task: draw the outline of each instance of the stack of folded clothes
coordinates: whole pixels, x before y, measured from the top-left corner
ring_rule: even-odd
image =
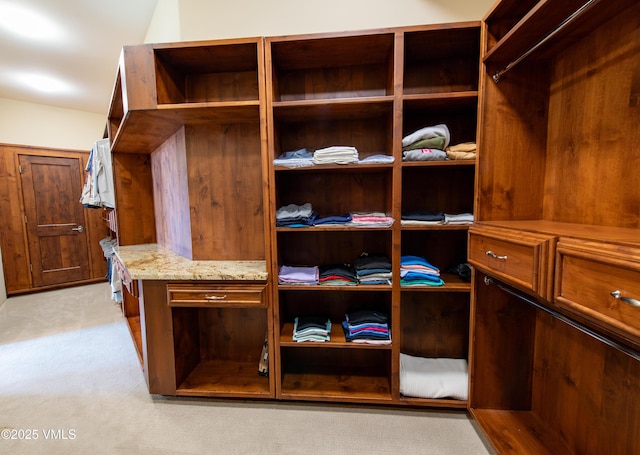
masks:
[[[278,284],[307,285],[317,285],[319,280],[319,268],[316,266],[292,266],[282,265],[279,271],[278,280]]]
[[[315,316],[302,316],[300,317],[295,317],[293,333],[292,337],[294,341],[299,342],[313,341],[314,342],[323,342],[330,341],[331,322],[327,317]]]
[[[313,163],[318,165],[323,164],[345,164],[358,163],[359,157],[357,149],[351,146],[332,146],[325,148],[316,150],[313,154]]]
[[[471,213],[461,213],[459,214],[445,214],[445,218],[444,223],[447,224],[472,224],[474,220],[474,215]]]
[[[447,156],[450,160],[475,160],[476,156],[476,142],[466,142],[450,146],[445,149]]]
[[[393,225],[394,219],[388,214],[380,212],[353,212],[350,214],[352,219],[350,225],[354,227],[372,228],[375,227],[389,227]]]
[[[312,160],[313,156],[313,152],[305,148],[296,150],[290,151],[282,153],[276,160],[275,158],[273,162],[275,166],[282,166],[291,168],[295,168],[313,166],[314,164]]]
[[[425,127],[413,132],[402,139],[403,161],[429,161],[444,160],[448,159],[445,150],[450,142],[450,134],[447,126],[443,124]]]
[[[349,264],[334,264],[330,265],[319,266],[319,285],[357,285],[358,283],[357,277],[353,266]]]
[[[317,218],[318,214],[312,210],[312,206],[309,202],[302,205],[290,204],[279,208],[276,213],[276,227],[307,227],[313,225],[315,219]]]
[[[364,253],[354,260],[354,266],[357,278],[360,284],[391,284],[392,273],[391,268],[391,261],[386,255],[370,255]]]
[[[385,313],[374,310],[362,309],[345,314],[345,320],[342,324],[346,340],[350,342],[373,344],[391,344],[391,334],[388,322],[388,317]]]
[[[442,224],[445,219],[445,214],[442,212],[438,212],[423,210],[418,210],[414,211],[406,211],[402,213],[401,218],[401,225],[423,225]]]
[[[360,160],[359,159],[359,164],[389,164],[394,162],[394,157],[392,156],[381,154],[375,154],[377,155],[372,155]]]
[[[440,277],[440,273],[439,269],[431,264],[422,257],[410,255],[401,256],[400,270],[401,286],[423,285],[434,286],[440,286],[444,285],[444,281]]]
[[[332,215],[323,217],[319,217],[315,218],[313,222],[314,226],[325,225],[325,226],[334,225],[344,225],[350,223],[352,219],[351,215],[347,213],[343,215]]]

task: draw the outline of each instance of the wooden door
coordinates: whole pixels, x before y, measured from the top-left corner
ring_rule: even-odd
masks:
[[[82,186],[80,159],[43,156],[19,155],[23,196],[25,208],[25,218],[31,263],[33,287],[52,285],[89,279],[90,273],[87,243],[87,232],[85,228],[84,209],[80,202]]]

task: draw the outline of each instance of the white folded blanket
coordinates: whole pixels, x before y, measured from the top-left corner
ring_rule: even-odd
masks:
[[[468,368],[466,359],[440,358],[429,358],[417,357],[400,353],[400,391],[402,395],[410,397],[429,398],[450,398],[466,400],[468,396]]]

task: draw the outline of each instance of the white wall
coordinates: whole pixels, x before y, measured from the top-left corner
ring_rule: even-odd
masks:
[[[358,30],[437,23],[480,20],[493,4],[494,0],[330,0],[311,1],[290,0],[160,0],[146,38],[146,42],[184,41],[211,39],[315,33]],[[166,29],[171,29],[172,35],[167,36]],[[174,22],[180,22],[177,30]]]
[[[95,141],[103,136],[106,123],[106,114],[100,114],[0,98],[0,143],[40,146],[45,147],[84,150],[89,150]]]
[[[145,43],[153,43],[181,41],[180,34],[180,0],[158,0],[152,17],[151,22],[146,34]]]

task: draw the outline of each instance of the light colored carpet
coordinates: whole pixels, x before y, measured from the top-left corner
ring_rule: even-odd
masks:
[[[157,396],[148,394],[142,371],[120,310],[109,298],[108,284],[95,284],[86,286],[10,298],[0,307],[0,453],[5,454],[246,454],[429,454],[464,455],[493,453],[466,413],[424,410],[265,401],[190,399]]]

